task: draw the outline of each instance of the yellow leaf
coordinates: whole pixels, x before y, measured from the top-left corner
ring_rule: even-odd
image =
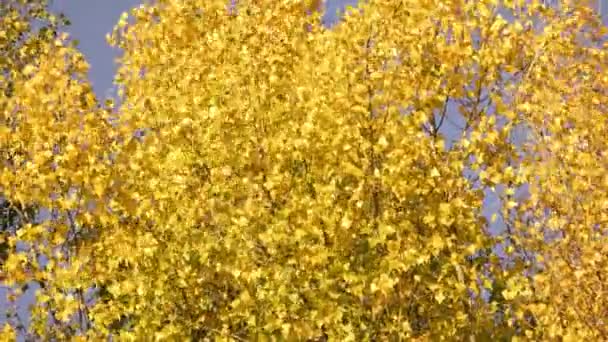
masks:
[[[437,303],[441,304],[445,299],[446,298],[444,294],[442,293],[444,292],[440,292],[436,294],[435,295],[435,299],[437,302]]]
[[[352,220],[347,216],[344,216],[341,221],[341,226],[346,229],[348,229],[350,228],[352,224]]]

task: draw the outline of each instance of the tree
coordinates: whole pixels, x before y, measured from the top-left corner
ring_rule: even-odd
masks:
[[[61,214],[47,223],[30,225],[9,242],[12,249],[4,269],[13,283],[44,279],[31,329],[38,338],[141,338],[206,340],[293,339],[315,340],[448,339],[601,339],[604,335],[603,277],[606,186],[603,112],[606,56],[602,44],[606,32],[588,8],[577,2],[552,9],[539,2],[371,0],[350,11],[334,29],[322,28],[319,11],[309,11],[310,2],[261,0],[201,1],[161,0],[141,6],[120,19],[111,40],[124,50],[116,80],[121,90],[117,113],[96,107],[91,94],[65,70],[84,71],[76,51],[67,47],[50,48],[32,75],[23,69],[8,107],[26,112],[34,138],[10,135],[16,141],[26,141],[32,158],[53,158],[57,166],[43,168],[40,163],[27,164],[14,176],[1,178],[2,185],[19,184],[8,196],[15,203],[36,202]],[[500,208],[490,219],[483,216],[483,201],[494,192]],[[47,138],[46,131],[62,146],[55,155],[36,148]],[[51,81],[65,85],[50,94],[52,101],[33,101]],[[63,113],[62,120],[33,120],[51,112]],[[34,247],[24,253],[16,248],[16,241],[27,241]],[[42,190],[32,199],[23,196],[34,187]],[[35,263],[39,254],[51,259],[45,265]]]
[[[46,8],[46,1],[24,1],[8,0],[0,3],[0,154],[2,161],[1,171],[2,183],[0,187],[0,264],[4,264],[11,252],[10,238],[23,233],[21,229],[35,223],[40,209],[37,203],[12,194],[15,173],[31,155],[18,133],[23,122],[21,115],[10,104],[15,100],[21,72],[38,63],[46,47],[57,37],[57,33],[61,28],[69,23],[63,15],[50,13]],[[9,307],[2,307],[2,315],[18,329],[26,329],[15,307],[11,307],[17,297],[30,285],[25,282],[18,287],[9,288]],[[5,273],[0,273],[0,279],[4,280]]]
[[[46,3],[40,1],[32,2],[4,1],[0,6],[0,25],[2,29],[0,33],[0,90],[0,110],[3,114],[2,119],[2,133],[7,134],[10,129],[16,125],[16,119],[12,114],[6,113],[7,100],[13,96],[14,90],[15,72],[34,60],[40,52],[41,45],[53,37],[60,25],[65,24],[65,18],[53,16],[45,10]],[[30,222],[35,214],[35,209],[31,207],[16,207],[5,198],[0,197],[0,226],[3,234],[17,229],[22,225]],[[7,141],[3,139],[0,149],[4,168],[15,164],[23,156],[18,146],[8,146]],[[0,247],[1,261],[5,261],[5,242],[1,242]],[[33,31],[31,27],[34,23],[41,26],[37,31]]]
[[[0,206],[2,210],[0,246],[3,282],[9,290],[8,306],[1,309],[8,314],[9,323],[3,333],[12,334],[16,331],[27,339],[48,339],[65,337],[74,327],[57,319],[56,303],[70,303],[70,298],[80,294],[71,304],[83,301],[83,289],[72,285],[66,286],[61,276],[65,266],[77,267],[78,260],[72,262],[72,257],[77,251],[94,221],[81,218],[94,204],[90,189],[99,189],[99,174],[103,173],[103,161],[100,156],[111,151],[106,129],[111,124],[101,115],[106,112],[99,109],[91,88],[84,78],[88,66],[82,55],[76,51],[66,34],[60,32],[63,26],[69,24],[64,16],[48,12],[46,1],[25,1],[9,0],[0,3],[0,153],[3,157],[0,172]],[[23,323],[29,318],[18,316],[17,299],[29,288],[38,288],[36,308],[32,311],[31,324]],[[50,317],[53,327],[46,324]]]

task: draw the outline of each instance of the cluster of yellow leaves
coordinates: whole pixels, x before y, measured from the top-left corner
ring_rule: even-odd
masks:
[[[531,293],[525,300],[526,306],[536,318],[537,327],[527,334],[532,336],[552,339],[563,337],[568,340],[603,340],[608,338],[608,328],[605,321],[608,316],[605,283],[607,275],[608,252],[606,248],[608,221],[608,146],[605,139],[608,129],[606,113],[608,74],[606,67],[608,60],[605,41],[607,31],[589,9],[581,8],[563,20],[555,21],[543,29],[542,44],[535,57],[536,65],[530,69],[519,93],[521,113],[530,127],[531,138],[524,148],[526,172],[530,188],[530,197],[513,215],[513,230],[520,237],[519,248],[529,256]]]
[[[3,99],[2,149],[19,152],[19,159],[1,168],[1,191],[12,203],[33,204],[50,211],[50,218],[29,223],[8,239],[13,249],[3,268],[12,284],[40,282],[31,332],[42,339],[71,337],[178,340],[320,339],[343,340],[424,339],[605,339],[604,289],[606,212],[608,208],[605,133],[606,56],[603,49],[604,30],[586,7],[576,3],[551,10],[540,1],[370,0],[349,13],[332,29],[322,28],[319,12],[303,11],[320,3],[300,0],[238,0],[230,6],[223,0],[161,0],[139,7],[122,17],[109,40],[125,50],[117,78],[122,94],[117,116],[99,108],[83,76],[87,68],[80,55],[60,36],[14,73],[14,94]],[[492,192],[501,208],[487,221],[481,206]],[[445,128],[460,125],[455,138]]]
[[[27,317],[9,319],[15,329],[7,328],[3,331],[9,334],[16,330],[23,337],[26,332],[30,337],[62,339],[73,335],[72,313],[84,304],[83,293],[92,282],[92,274],[81,272],[87,262],[85,241],[92,238],[93,227],[103,222],[108,212],[104,197],[114,182],[107,168],[114,141],[109,113],[99,108],[91,87],[86,80],[88,66],[84,58],[73,46],[66,34],[58,32],[61,24],[58,17],[46,12],[47,1],[11,1],[0,2],[0,153],[2,157],[0,168],[0,187],[4,208],[17,214],[17,226],[2,226],[1,239],[9,250],[6,260],[2,260],[3,284],[9,288],[9,302],[16,303],[26,287],[37,288],[38,303],[31,313],[30,325],[24,326],[19,322]],[[21,307],[16,310],[21,313],[29,308]],[[3,314],[12,309],[2,307]],[[39,25],[35,31],[31,26],[35,24]]]

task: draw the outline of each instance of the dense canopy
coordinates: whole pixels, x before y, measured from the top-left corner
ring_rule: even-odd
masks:
[[[2,225],[3,277],[14,303],[26,286],[38,289],[29,324],[21,324],[17,316],[8,320],[1,337],[23,335],[35,340],[106,340],[110,335],[121,340],[365,340],[607,340],[608,214],[607,72],[606,29],[590,8],[580,1],[548,7],[543,1],[369,0],[350,10],[335,27],[322,26],[319,0],[160,0],[143,5],[122,16],[109,40],[124,51],[116,78],[120,98],[100,105],[86,80],[87,62],[61,30],[35,31],[25,10],[43,1],[0,2],[0,31],[0,102],[1,204],[14,214]]]

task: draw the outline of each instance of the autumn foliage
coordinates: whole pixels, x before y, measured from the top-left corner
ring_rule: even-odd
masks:
[[[338,24],[328,29],[321,24],[322,3],[297,0],[160,0],[136,8],[121,18],[109,39],[124,51],[116,77],[119,97],[115,103],[99,104],[86,80],[87,64],[65,34],[41,36],[29,27],[26,1],[0,2],[0,13],[16,9],[0,23],[0,75],[0,192],[12,218],[4,225],[2,271],[12,304],[28,286],[37,292],[28,325],[11,317],[1,335],[9,340],[18,334],[37,340],[149,340],[433,340],[608,340],[608,240],[608,151],[606,30],[590,8],[580,1],[549,6],[542,1],[370,0],[349,11]]]

